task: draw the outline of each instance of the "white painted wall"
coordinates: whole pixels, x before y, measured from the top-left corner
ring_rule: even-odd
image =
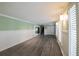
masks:
[[[13,31],[0,31],[0,51],[4,50],[18,44],[30,39],[36,36],[36,35],[34,30],[15,30]]]
[[[44,34],[47,35],[55,35],[55,31],[54,33],[55,29],[54,31],[54,25],[50,26],[52,25],[48,26],[50,25],[46,25],[44,30]]]
[[[69,26],[68,24],[68,30],[67,31],[63,31],[62,29],[63,27],[62,26],[62,22],[61,23],[57,23],[59,24],[55,26],[59,28],[56,28],[56,30],[59,30],[55,32],[59,34],[56,34],[56,35],[58,39],[59,44],[61,48],[63,55],[64,55],[68,56],[66,55],[72,56],[76,56],[77,55],[76,52],[77,54],[76,50],[77,52],[77,48],[76,41],[77,43],[76,39],[77,39],[76,33],[77,35],[76,28],[76,24],[77,26],[76,21],[76,6],[74,5],[71,7],[70,8],[68,11],[68,22]],[[59,20],[62,21],[63,21],[64,20]]]
[[[68,30],[67,32],[63,32],[62,27],[62,21],[58,21],[60,22],[57,22],[56,27],[56,34],[57,40],[61,49],[61,50],[63,54],[63,55],[67,56],[69,51],[68,50],[69,46],[68,45],[69,41],[68,40]]]
[[[61,40],[62,36],[62,26],[61,21],[60,21],[56,23],[56,34],[57,38],[61,43],[62,38]]]

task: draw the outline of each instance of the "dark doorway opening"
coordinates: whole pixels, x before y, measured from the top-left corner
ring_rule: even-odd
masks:
[[[40,25],[40,35],[44,35],[44,25]]]

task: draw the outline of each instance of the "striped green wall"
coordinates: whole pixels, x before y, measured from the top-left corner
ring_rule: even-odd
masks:
[[[18,30],[29,29],[33,29],[34,25],[29,23],[19,21],[12,19],[2,16],[0,16],[0,30]]]

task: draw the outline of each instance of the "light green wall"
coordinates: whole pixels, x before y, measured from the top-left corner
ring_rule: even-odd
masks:
[[[12,19],[2,16],[0,16],[0,30],[16,30],[29,29],[33,29],[33,26],[35,25],[28,23],[19,21]]]

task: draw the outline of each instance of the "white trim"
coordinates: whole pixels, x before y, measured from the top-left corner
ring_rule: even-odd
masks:
[[[60,47],[61,51],[64,57],[65,56],[66,56],[64,52],[63,51],[62,46],[59,40],[57,40],[58,43]]]
[[[2,13],[0,13],[0,16],[8,17],[9,18],[19,21],[28,23],[33,24],[35,23],[29,22],[29,21],[18,18],[12,16],[6,15]]]

